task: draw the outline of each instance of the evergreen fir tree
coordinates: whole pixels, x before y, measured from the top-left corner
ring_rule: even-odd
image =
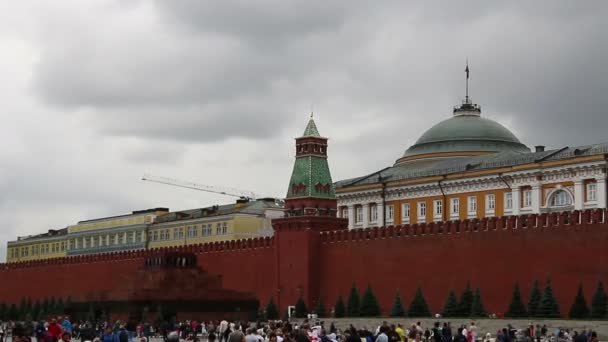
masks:
[[[352,288],[351,288],[347,302],[346,312],[346,316],[349,317],[355,317],[359,316],[360,312],[360,298],[358,289],[356,287],[355,283],[353,282]]]
[[[32,316],[33,310],[33,306],[32,301],[30,297],[29,296],[26,300],[26,314],[30,315],[29,316],[29,317],[34,317]],[[26,322],[27,321],[31,321],[31,318],[28,320],[26,318]]]
[[[471,317],[486,317],[487,313],[484,308],[481,296],[480,289],[476,288],[471,309],[471,314],[470,312]]]
[[[473,299],[474,295],[470,287],[470,284],[471,283],[467,282],[466,286],[461,295],[461,298],[458,306],[459,308],[459,315],[457,316],[463,317],[467,317],[470,315],[473,302]]]
[[[65,303],[65,308],[68,310],[70,310],[73,304],[72,301],[71,296],[68,296]]]
[[[37,320],[39,320],[39,315],[42,309],[42,305],[39,299],[37,300],[36,300],[33,306],[32,313],[33,318]]]
[[[410,317],[427,317],[431,316],[431,314],[425,299],[424,298],[422,291],[419,286],[416,291],[415,295],[410,305],[409,304],[408,315]]]
[[[390,316],[393,317],[404,317],[405,315],[405,310],[402,304],[402,301],[399,292],[397,292],[393,306],[391,310]]]
[[[570,309],[569,314],[569,318],[575,318],[579,319],[584,318],[589,318],[589,310],[584,296],[582,284],[580,284],[574,301]]]
[[[91,302],[89,305],[89,309],[86,315],[86,320],[90,322],[95,322],[96,320],[93,304]]]
[[[52,296],[49,302],[48,312],[53,314],[56,313],[56,308],[57,310],[56,303],[57,305],[56,300],[54,296]]]
[[[516,283],[513,291],[512,298],[507,311],[504,316],[508,317],[519,318],[526,317],[527,315],[526,309],[522,300],[520,290],[518,283]]]
[[[25,319],[25,315],[27,314],[27,304],[26,299],[24,296],[21,300],[21,301],[18,308],[18,319],[22,321],[26,320]]]
[[[360,314],[365,317],[374,317],[380,315],[380,308],[377,299],[373,293],[371,286],[368,286],[363,296],[361,303]]]
[[[56,304],[56,312],[60,314],[63,314],[65,309],[64,302],[62,298],[59,298]]]
[[[2,302],[4,303],[0,303],[0,321],[6,321],[7,319],[6,314],[7,316],[7,311],[8,309],[6,303]]]
[[[605,318],[607,311],[608,298],[604,289],[602,281],[598,281],[597,288],[592,298],[591,305],[591,318]]]
[[[532,290],[531,291],[530,297],[528,305],[528,313],[530,317],[535,317],[537,313],[540,303],[542,295],[540,290],[539,283],[537,279],[535,279]]]
[[[325,317],[326,315],[326,310],[324,305],[321,299],[318,300],[317,305],[315,308],[315,313],[316,313],[318,317]]]
[[[273,320],[277,319],[279,318],[279,314],[278,309],[275,304],[272,297],[271,297],[266,307],[266,319]]]
[[[295,314],[296,318],[303,318],[307,317],[308,312],[304,301],[302,297],[300,297],[296,303],[295,306]]]
[[[47,298],[46,297],[42,303],[42,310],[44,313],[48,313],[49,311],[49,299]]]
[[[457,298],[454,291],[450,290],[443,309],[442,314],[443,317],[457,317],[459,314],[459,308],[457,300]]]
[[[536,314],[537,317],[550,318],[557,318],[561,317],[559,306],[554,296],[551,284],[550,278],[547,276],[544,292]]]
[[[13,303],[8,310],[7,314],[7,318],[10,320],[17,320],[19,317],[19,311],[16,304]]]
[[[346,309],[343,301],[341,296],[339,296],[336,303],[334,307],[334,317],[337,318],[341,318],[345,316]]]

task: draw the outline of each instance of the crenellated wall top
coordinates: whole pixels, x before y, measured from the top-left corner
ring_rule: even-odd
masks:
[[[70,256],[66,257],[38,260],[9,263],[0,263],[0,272],[16,269],[46,267],[107,262],[141,261],[143,266],[143,261],[147,258],[166,253],[194,253],[196,254],[214,252],[225,252],[251,250],[273,247],[274,241],[273,237],[263,237],[238,240],[204,243],[193,245],[168,247],[154,248],[146,250],[140,250],[113,252],[89,255]]]

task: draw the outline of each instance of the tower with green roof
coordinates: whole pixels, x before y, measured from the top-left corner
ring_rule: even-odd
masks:
[[[327,157],[327,143],[328,139],[320,135],[313,117],[311,117],[302,136],[296,139],[296,157],[286,197],[286,216],[323,216],[336,217],[337,203],[335,196],[335,191],[330,172]]]
[[[335,191],[328,164],[327,151],[327,138],[321,136],[312,115],[302,136],[296,139],[296,153],[294,165],[285,200],[285,217],[272,219],[272,224],[274,231],[274,244],[276,251],[276,290],[277,305],[282,309],[303,299],[307,307],[314,307],[320,300],[321,279],[317,270],[322,266],[318,251],[321,246],[321,233],[325,231],[347,230],[348,219],[337,217],[337,201],[335,197]]]

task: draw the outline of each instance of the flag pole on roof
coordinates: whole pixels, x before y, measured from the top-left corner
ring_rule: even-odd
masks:
[[[466,74],[466,95],[465,100],[467,104],[469,103],[468,88],[468,83],[470,70],[469,69],[468,63],[468,59],[467,57],[466,64],[465,72]]]

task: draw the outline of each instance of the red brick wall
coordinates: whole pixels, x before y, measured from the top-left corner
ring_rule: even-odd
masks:
[[[479,287],[487,311],[502,315],[509,305],[515,281],[519,282],[526,303],[535,277],[540,280],[542,290],[546,276],[550,274],[554,292],[560,304],[562,314],[566,316],[580,282],[584,285],[587,301],[590,299],[599,279],[607,280],[608,266],[608,223],[597,223],[599,213],[584,212],[581,216],[582,224],[563,225],[563,220],[571,214],[545,216],[533,217],[517,219],[492,219],[444,225],[399,226],[382,229],[360,230],[326,235],[322,238],[320,275],[323,301],[330,308],[340,294],[346,300],[353,281],[358,285],[361,295],[369,283],[378,298],[384,313],[389,313],[398,290],[401,294],[403,305],[408,306],[414,295],[416,288],[420,285],[433,314],[441,311],[450,289],[454,289],[458,296],[469,280],[473,289]],[[578,212],[571,216],[571,221],[578,221]],[[526,221],[530,221],[527,228],[520,227]]]
[[[278,252],[273,238],[226,242],[167,249],[197,253],[199,265],[209,273],[222,275],[223,288],[256,293],[263,307],[271,296],[276,300],[280,289],[282,311],[296,299],[302,291],[310,307],[320,296],[329,310],[341,294],[345,299],[354,280],[362,293],[367,285],[371,285],[385,313],[390,311],[396,292],[400,292],[405,306],[409,305],[417,286],[421,286],[432,312],[440,312],[451,287],[459,294],[469,280],[473,288],[480,287],[486,309],[501,315],[507,308],[515,281],[519,282],[526,303],[534,279],[539,278],[542,286],[547,275],[551,275],[554,291],[560,303],[562,315],[566,315],[575,295],[578,284],[583,283],[588,301],[599,279],[608,280],[608,235],[607,212],[588,211],[581,213],[566,213],[465,221],[453,223],[404,226],[348,231],[318,232],[314,229],[298,229],[282,231],[282,243]],[[24,297],[38,298],[71,296],[75,300],[92,292],[110,290],[125,277],[131,277],[143,263],[143,258],[158,251],[141,251],[14,264],[0,266],[0,302],[17,303]],[[316,234],[322,235],[314,242]],[[277,269],[281,277],[277,281]]]

